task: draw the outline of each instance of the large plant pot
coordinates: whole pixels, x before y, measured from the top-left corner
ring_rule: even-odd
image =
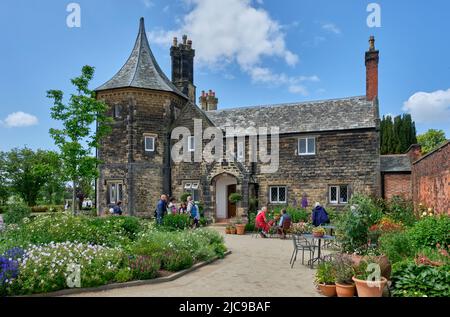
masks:
[[[336,292],[338,297],[354,297],[355,293],[355,285],[353,284],[349,285],[345,284],[336,283]]]
[[[378,282],[378,286],[370,286],[368,281],[358,279],[354,277],[352,278],[355,283],[358,295],[358,297],[382,297],[383,293],[383,291],[387,283],[387,279],[385,277],[381,277],[381,281]]]
[[[336,290],[336,285],[330,285],[322,284],[318,284],[318,288],[321,294],[327,297],[334,297],[337,295]]]
[[[237,224],[235,225],[236,229],[236,233],[239,235],[244,235],[245,233],[245,224]]]
[[[379,265],[380,265],[381,275],[387,279],[390,279],[391,273],[391,264],[387,256],[383,255],[379,256],[372,257],[370,258],[374,258]],[[364,256],[352,254],[351,257],[352,262],[354,267],[357,268],[362,260],[366,260],[369,256]]]
[[[236,234],[237,231],[236,228],[232,228],[231,230],[230,228],[230,234]]]

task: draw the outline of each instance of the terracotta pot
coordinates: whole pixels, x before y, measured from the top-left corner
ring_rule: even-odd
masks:
[[[358,297],[382,297],[383,293],[383,291],[387,283],[387,279],[385,277],[381,277],[381,282],[380,280],[378,286],[373,286],[371,287],[368,282],[364,280],[360,280],[354,277],[352,278],[355,283],[357,289]]]
[[[387,279],[390,279],[391,273],[391,264],[387,256],[383,255],[374,257],[371,257],[376,259],[376,264],[377,262],[380,266],[381,271],[381,275]],[[368,256],[364,256],[352,254],[351,257],[352,262],[354,267],[357,268],[362,260],[364,259],[364,260],[368,258]]]
[[[231,228],[230,230],[230,234],[236,234],[237,231],[236,228]]]
[[[226,234],[230,234],[231,233],[231,229],[230,228],[226,228],[225,231]]]
[[[313,233],[313,236],[317,238],[320,238],[324,236],[324,234],[322,233]]]
[[[327,297],[335,297],[337,293],[336,292],[336,285],[330,285],[322,284],[318,284],[318,287],[321,294]]]
[[[354,297],[355,293],[355,285],[353,284],[349,285],[336,283],[336,292],[338,297]]]
[[[236,229],[236,233],[239,235],[245,235],[245,224],[237,224],[235,225]]]

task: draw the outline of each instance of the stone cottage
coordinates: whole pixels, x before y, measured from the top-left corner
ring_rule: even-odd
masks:
[[[101,142],[97,155],[102,162],[97,187],[98,212],[105,212],[110,204],[122,200],[125,213],[132,215],[152,215],[161,192],[178,198],[187,191],[204,204],[206,213],[217,220],[245,215],[250,202],[258,202],[259,206],[300,205],[302,196],[306,195],[310,205],[317,201],[327,206],[345,206],[354,193],[380,195],[379,113],[378,106],[378,54],[371,36],[369,50],[365,53],[366,73],[366,95],[339,99],[227,109],[219,109],[217,97],[213,91],[202,92],[197,107],[194,80],[194,61],[195,53],[192,42],[184,35],[180,43],[175,37],[170,51],[172,62],[171,81],[162,71],[152,53],[145,31],[143,18],[141,20],[138,36],[130,57],[115,76],[97,89],[97,97],[110,105],[109,115],[113,118],[112,133]],[[196,160],[209,141],[195,137],[207,132],[209,128],[219,129],[225,158],[213,161]],[[241,134],[231,137],[225,133],[229,128],[252,128],[256,130],[277,126],[278,133],[270,135],[265,144],[260,134]],[[265,171],[262,161],[248,159],[262,156],[262,151],[272,154],[279,153],[276,157],[276,168],[269,172]],[[183,155],[194,160],[180,161],[173,158],[173,147],[181,142]],[[227,199],[231,193],[241,193],[242,199],[236,206]],[[192,134],[178,138],[175,132],[180,127]]]

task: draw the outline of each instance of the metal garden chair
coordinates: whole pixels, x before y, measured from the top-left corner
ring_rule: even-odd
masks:
[[[309,258],[311,259],[314,257],[315,249],[316,248],[314,244],[310,242],[300,234],[292,234],[294,249],[290,260],[291,268],[293,268],[294,264],[297,259],[297,255],[300,250],[302,253],[302,263],[304,266],[304,257],[305,251],[309,251]]]

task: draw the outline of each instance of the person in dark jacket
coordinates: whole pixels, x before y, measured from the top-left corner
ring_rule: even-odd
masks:
[[[161,195],[160,199],[157,205],[156,212],[156,216],[157,224],[162,224],[162,220],[167,210],[167,201],[168,199],[166,195]]]
[[[120,216],[122,215],[122,211],[121,207],[122,203],[121,201],[118,201],[117,204],[112,207],[113,211],[113,214],[116,215]]]
[[[312,221],[313,225],[317,227],[322,225],[330,223],[329,216],[328,218],[328,214],[326,211],[320,204],[321,203],[316,202],[315,206],[312,212]]]

